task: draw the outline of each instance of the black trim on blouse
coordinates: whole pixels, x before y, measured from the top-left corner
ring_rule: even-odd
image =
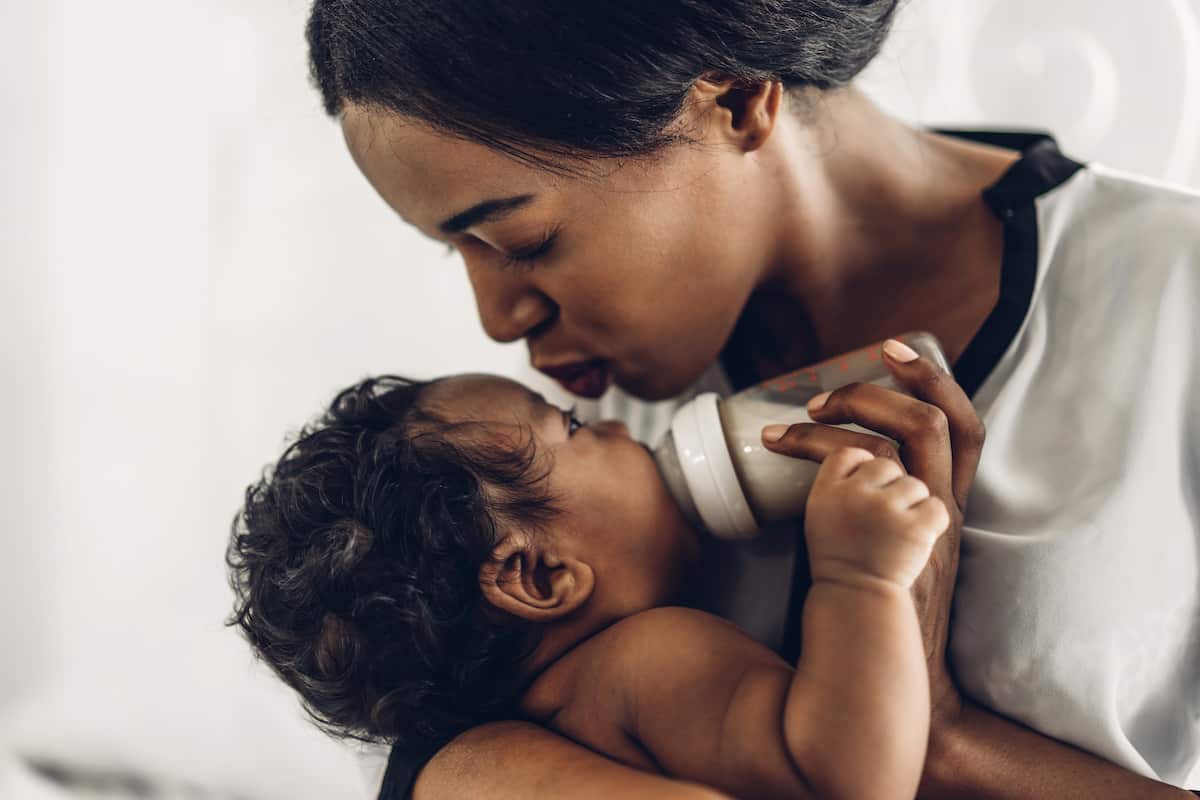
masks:
[[[995,132],[939,130],[938,133],[1022,151],[1022,155],[997,182],[983,192],[984,200],[1004,225],[1004,245],[999,297],[996,305],[953,367],[953,373],[968,397],[972,397],[995,367],[1016,336],[1028,312],[1036,281],[1039,250],[1036,199],[1065,182],[1085,165],[1063,155],[1052,137],[1045,133]]]

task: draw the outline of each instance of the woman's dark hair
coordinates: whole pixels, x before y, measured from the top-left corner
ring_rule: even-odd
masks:
[[[607,2],[548,0],[315,0],[307,26],[311,71],[329,115],[338,115],[347,101],[387,110],[532,162],[545,163],[537,154],[623,157],[647,155],[682,139],[667,127],[677,117],[695,80],[709,74],[751,85],[777,80],[788,88],[834,89],[852,80],[876,55],[889,29],[898,0],[611,0]]]
[[[228,624],[239,626],[259,657],[300,694],[307,710],[321,728],[335,736],[415,746],[444,741],[472,724],[511,715],[519,662],[536,642],[532,630],[486,614],[477,574],[501,534],[512,525],[536,529],[556,513],[531,444],[507,448],[420,408],[418,401],[429,384],[382,375],[341,391],[320,419],[303,430],[274,467],[246,491],[244,506],[235,518],[226,558],[237,601]]]

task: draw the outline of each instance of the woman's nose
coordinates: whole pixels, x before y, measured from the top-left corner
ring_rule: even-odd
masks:
[[[476,301],[479,317],[485,333],[496,342],[506,343],[521,339],[553,317],[555,310],[554,304],[546,295],[527,283],[513,270],[502,272],[487,264],[477,268],[467,267]]]

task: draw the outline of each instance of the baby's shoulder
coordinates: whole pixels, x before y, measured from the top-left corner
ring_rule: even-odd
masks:
[[[526,697],[528,711],[541,710],[534,718],[549,727],[631,766],[657,771],[658,767],[641,743],[637,732],[647,719],[657,720],[658,727],[686,726],[698,719],[714,718],[727,705],[743,675],[762,667],[770,672],[790,673],[791,668],[781,659],[730,622],[709,613],[686,607],[658,607],[626,617],[582,642],[551,666]]]
[[[664,606],[645,610],[621,619],[577,644],[544,671],[525,694],[521,704],[531,717],[546,721],[570,708],[581,709],[598,703],[618,715],[625,699],[644,686],[648,675],[659,681],[671,681],[676,672],[694,679],[704,674],[706,663],[716,668],[727,665],[733,652],[739,659],[779,661],[778,656],[756,642],[732,623],[708,612],[681,606]]]
[[[521,703],[532,717],[546,722],[575,717],[607,717],[612,724],[622,725],[635,706],[671,687],[691,686],[711,680],[728,680],[732,670],[758,666],[790,668],[783,660],[732,623],[711,613],[679,605],[652,608],[623,618],[580,643],[548,668],[529,690]]]
[[[711,635],[714,627],[733,626],[720,618],[691,608],[670,606],[652,608],[621,619],[578,643],[547,668],[526,693],[524,705],[536,707],[544,718],[584,693],[583,687],[623,686],[630,672],[646,666],[646,661],[673,651],[672,644],[678,644],[685,639],[694,641]]]
[[[596,698],[627,715],[636,713],[637,708],[688,692],[704,694],[707,684],[721,683],[751,667],[790,668],[779,656],[756,641],[733,623],[708,612],[681,606],[666,606],[646,610],[620,620],[595,637],[588,650],[579,654],[587,664],[586,671],[580,673]]]
[[[671,671],[681,654],[675,648],[683,638],[689,639],[694,647],[709,626],[728,626],[720,618],[687,608],[664,607],[643,611],[620,620],[577,644],[547,668],[523,695],[520,706],[527,717],[628,765],[657,772],[656,764],[630,734],[632,718],[639,706],[638,693],[645,688],[640,677],[648,671]]]
[[[700,644],[736,643],[740,645],[753,640],[733,623],[712,613],[684,606],[662,606],[643,611],[625,618],[611,626],[603,633],[608,639],[607,646],[610,650],[610,658],[626,660],[651,657],[657,654],[672,653],[680,648]]]
[[[714,614],[688,607],[670,606],[647,610],[622,620],[612,627],[608,669],[616,674],[622,683],[652,695],[678,681],[702,681],[707,676],[726,676],[730,667],[771,666],[788,666],[778,655],[755,640],[735,624]]]

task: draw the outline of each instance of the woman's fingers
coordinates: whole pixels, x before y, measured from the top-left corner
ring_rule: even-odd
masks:
[[[895,446],[884,437],[818,423],[797,423],[787,427],[781,437],[773,440],[764,437],[764,444],[768,449],[791,457],[823,462],[841,448],[859,448],[868,452],[874,457],[892,459],[904,470],[904,464]]]
[[[830,425],[854,423],[889,436],[901,444],[899,455],[908,471],[925,481],[935,493],[955,501],[959,510],[963,509],[977,468],[983,437],[983,426],[969,400],[953,377],[924,358],[902,363],[888,356],[886,361],[896,381],[914,395],[910,396],[874,384],[852,383],[829,392],[823,406],[808,409],[813,421]],[[764,439],[765,447],[780,453],[819,460],[839,445],[862,446],[883,456],[864,441],[830,433],[818,426],[805,431],[806,423],[793,426],[785,436],[773,443]],[[880,438],[895,453],[895,448]]]
[[[893,357],[886,346],[883,350],[885,363],[889,366],[896,382],[920,400],[939,409],[944,416],[948,431],[953,460],[953,496],[960,511],[965,511],[967,498],[975,477],[986,435],[985,427],[969,398],[954,377],[927,359],[919,357],[905,362]]]
[[[881,433],[900,443],[899,450],[885,439],[855,432],[846,432],[852,435],[878,439],[877,449],[886,446],[905,467],[907,472],[925,481],[935,493],[952,497],[952,461],[946,416],[940,409],[914,397],[873,384],[853,383],[831,391],[823,407],[808,410],[811,418],[822,425],[812,425],[817,430],[794,431],[811,425],[807,423],[796,424],[779,442],[764,444],[767,448],[780,453],[810,457],[805,450],[813,449],[812,440],[828,440],[831,446],[848,438],[831,432],[844,430],[833,425],[852,423]],[[872,447],[854,442],[846,442],[855,446]]]

